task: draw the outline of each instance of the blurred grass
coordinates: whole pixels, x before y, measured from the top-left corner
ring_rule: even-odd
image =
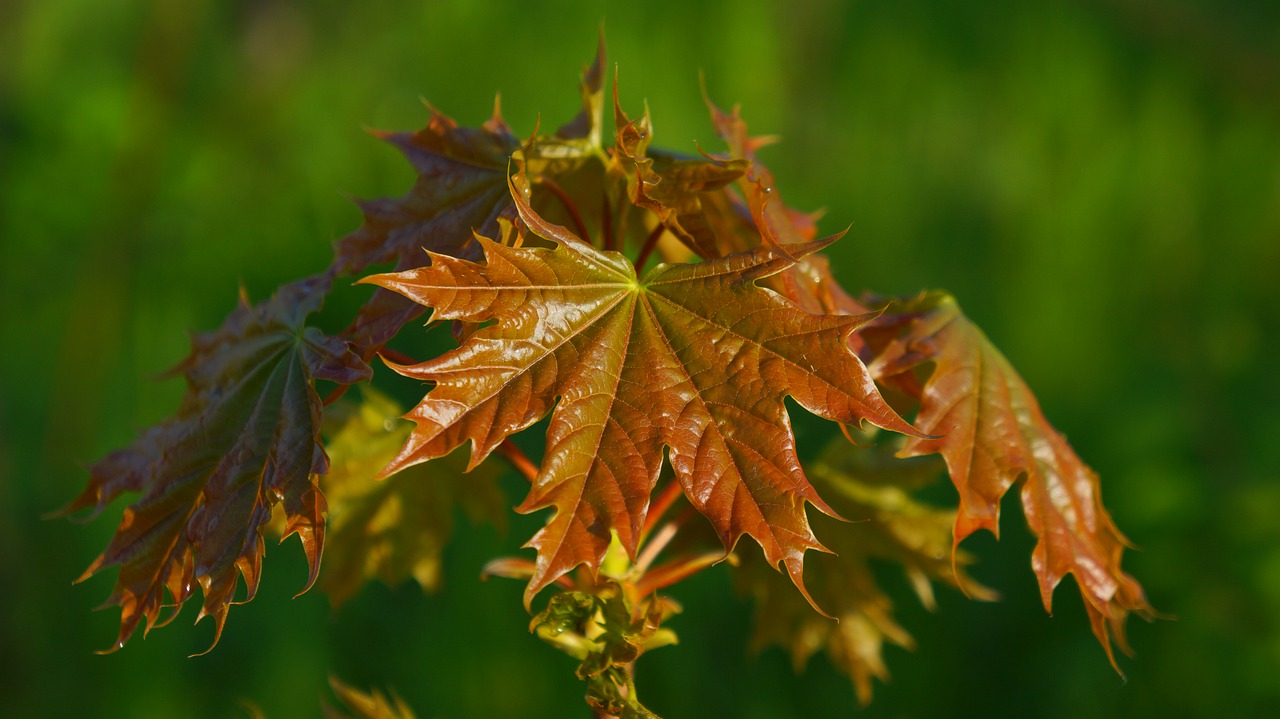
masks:
[[[523,542],[528,524],[503,537],[482,529],[451,551],[446,591],[434,597],[374,586],[336,614],[318,593],[288,599],[303,582],[302,555],[292,544],[270,550],[260,598],[234,611],[217,651],[199,659],[211,630],[175,624],[106,658],[91,654],[114,638],[114,612],[89,613],[110,590],[110,575],[68,586],[110,537],[118,507],[84,527],[37,519],[79,491],[87,464],[176,407],[181,383],[148,379],[186,354],[186,332],[214,327],[233,304],[239,282],[255,297],[326,265],[331,241],[357,226],[360,214],[343,197],[400,194],[412,181],[405,163],[359,128],[411,129],[425,121],[419,95],[468,124],[486,117],[495,89],[516,132],[566,119],[577,109],[576,74],[590,57],[602,17],[628,109],[648,99],[661,146],[718,148],[698,94],[699,69],[718,104],[740,102],[753,130],[785,138],[765,154],[790,205],[827,208],[827,229],[856,223],[834,255],[844,285],[900,294],[947,287],[1025,375],[1053,421],[1100,473],[1112,515],[1141,549],[1127,561],[1158,607],[1178,620],[1131,627],[1138,658],[1124,661],[1127,684],[1113,674],[1089,633],[1073,587],[1060,591],[1052,620],[1042,613],[1026,560],[1030,546],[1016,507],[1008,507],[1003,541],[970,540],[983,559],[974,573],[1007,597],[990,606],[945,593],[937,615],[920,611],[900,592],[903,622],[920,640],[916,653],[888,650],[893,683],[879,688],[867,716],[1259,716],[1280,713],[1280,387],[1274,367],[1280,311],[1280,9],[1276,4],[1125,0],[984,6],[862,2],[556,3],[403,3],[21,0],[0,5],[0,651],[0,712],[8,716],[244,716],[237,701],[250,698],[274,718],[316,715],[329,670],[357,686],[392,684],[424,716],[587,716],[571,666],[527,634],[516,583],[474,581],[480,563]],[[822,658],[796,678],[780,651],[744,656],[747,608],[713,571],[678,593],[688,609],[676,622],[684,643],[646,658],[639,687],[655,710],[677,716],[846,716],[856,711],[851,688]]]

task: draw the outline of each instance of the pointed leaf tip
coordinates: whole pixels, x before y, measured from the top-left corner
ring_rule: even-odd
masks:
[[[925,362],[935,365],[925,385],[916,389],[922,405],[916,423],[931,436],[911,438],[902,450],[903,457],[941,453],[961,498],[953,536],[955,545],[980,528],[998,533],[1000,500],[1020,480],[1023,509],[1037,541],[1033,554],[1033,565],[1046,611],[1052,610],[1052,593],[1067,573],[1075,576],[1089,613],[1094,632],[1113,663],[1112,639],[1124,646],[1123,624],[1127,615],[1156,616],[1137,581],[1120,566],[1127,542],[1101,503],[1099,479],[1046,419],[1028,386],[986,336],[961,313],[953,298],[940,292],[894,303],[878,323],[891,339],[874,349],[880,356],[872,363],[880,381],[892,381]]]

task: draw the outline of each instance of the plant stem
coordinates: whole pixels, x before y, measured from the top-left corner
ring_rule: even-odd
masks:
[[[419,360],[411,356],[385,346],[377,349],[377,354],[388,360],[397,364],[409,366],[413,365],[420,364]]]
[[[607,251],[616,249],[616,241],[613,223],[613,216],[612,207],[607,194],[602,194],[602,223],[603,242],[602,249]]]
[[[635,583],[635,589],[638,596],[643,597],[672,585],[704,569],[727,559],[724,553],[720,551],[710,551],[691,556],[686,555],[658,566],[647,572]],[[732,562],[732,556],[728,560]]]
[[[641,576],[646,572],[656,558],[675,536],[680,526],[675,520],[663,525],[653,536],[652,540],[644,545],[644,549],[641,551],[633,568],[636,576]]]
[[[649,235],[646,239],[637,258],[634,263],[635,268],[638,276],[642,271],[645,264],[655,248],[659,239],[666,230],[665,226],[659,223]]]
[[[643,576],[658,555],[671,541],[680,529],[693,514],[694,508],[690,506],[685,508],[676,518],[664,524],[653,536],[652,540],[647,542],[642,539],[644,547],[641,551],[633,568],[634,576]],[[672,482],[678,487],[678,483]]]
[[[663,489],[656,500],[651,505],[641,532],[639,543],[644,544],[647,536],[666,512],[683,494],[683,489],[678,480],[672,479]]]
[[[539,467],[508,437],[496,448],[499,455],[505,459],[528,481],[532,484],[539,472]]]
[[[322,405],[326,407],[334,403],[346,393],[351,386],[347,384],[340,384],[322,400]]]
[[[593,244],[589,233],[583,219],[572,200],[561,186],[549,178],[543,177],[538,181],[554,194],[569,214],[578,233],[579,237],[589,244]]]

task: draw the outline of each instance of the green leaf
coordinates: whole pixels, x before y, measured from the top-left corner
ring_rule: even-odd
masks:
[[[587,683],[586,701],[596,711],[609,716],[658,719],[638,699],[631,666],[646,650],[675,643],[674,634],[660,625],[679,609],[672,601],[654,594],[640,600],[624,585],[613,580],[596,584],[592,591],[574,591],[554,594],[546,609],[534,617],[529,629],[551,645],[580,660],[576,675]]]
[[[822,517],[814,523],[828,525],[822,535],[835,554],[816,556],[806,567],[805,579],[818,604],[829,611],[839,622],[820,616],[779,583],[776,573],[763,570],[748,556],[738,571],[740,585],[756,597],[753,645],[757,650],[772,643],[788,649],[798,672],[817,651],[825,651],[833,663],[853,680],[860,702],[867,705],[872,695],[872,677],[885,681],[889,675],[882,655],[885,642],[913,649],[912,636],[895,621],[891,599],[879,588],[872,562],[886,560],[904,571],[924,607],[934,609],[932,582],[958,585],[951,558],[951,531],[956,511],[929,506],[913,498],[909,491],[936,481],[944,466],[931,458],[897,459],[879,447],[857,447],[838,436],[806,470],[828,498],[833,508],[853,523],[843,525]],[[971,597],[994,598],[994,594],[971,579],[963,578]],[[970,560],[962,553],[957,560],[962,565]]]
[[[329,548],[319,582],[335,605],[345,602],[369,579],[377,578],[393,588],[411,578],[429,592],[439,587],[442,552],[454,529],[454,512],[460,507],[473,522],[488,521],[505,528],[508,505],[497,483],[499,469],[488,463],[465,475],[465,461],[456,453],[437,461],[419,465],[385,479],[377,479],[378,472],[398,453],[413,425],[398,418],[404,411],[391,399],[371,388],[365,388],[361,404],[331,408],[326,446],[331,458],[330,470],[321,483],[329,503]]]

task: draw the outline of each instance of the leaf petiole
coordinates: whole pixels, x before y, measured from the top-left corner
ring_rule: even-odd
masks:
[[[508,438],[498,445],[496,452],[505,459],[528,481],[532,483],[539,473],[539,468],[513,441]]]
[[[683,488],[678,481],[672,480],[664,488],[661,493],[650,507],[641,532],[638,543],[643,545],[646,541],[649,534],[674,503],[683,495]]]
[[[553,180],[547,177],[538,177],[536,182],[544,186],[553,193],[568,213],[580,238],[589,244],[594,245],[585,223],[576,205],[563,188]]]
[[[656,226],[646,238],[634,263],[637,276],[641,275],[644,267],[648,259],[656,247],[659,240],[666,230],[666,226],[659,222]]]

